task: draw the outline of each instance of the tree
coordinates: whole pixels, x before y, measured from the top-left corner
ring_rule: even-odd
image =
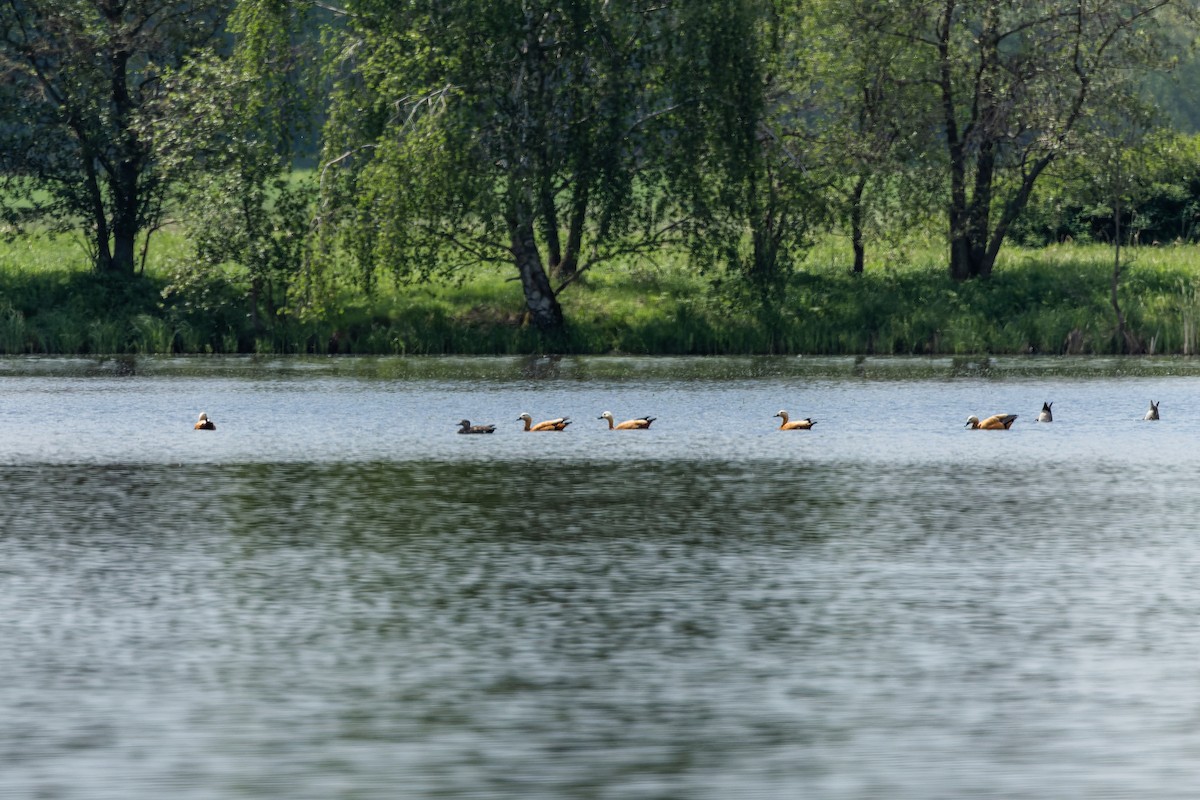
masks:
[[[1086,138],[1086,156],[1071,160],[1068,169],[1078,183],[1081,196],[1108,212],[1111,222],[1111,240],[1113,248],[1113,267],[1110,280],[1110,301],[1116,326],[1116,342],[1119,353],[1143,353],[1146,345],[1130,328],[1118,297],[1123,268],[1122,245],[1135,239],[1139,203],[1146,196],[1156,177],[1153,163],[1163,161],[1162,151],[1169,147],[1170,137],[1153,136],[1152,113],[1134,97],[1112,108],[1102,110],[1089,128]]]
[[[157,142],[145,135],[147,118],[155,115],[166,96],[163,71],[181,66],[190,56],[216,48],[232,0],[0,0],[0,157],[0,207],[5,221],[15,228],[37,221],[58,232],[86,227],[97,271],[124,276],[135,274],[137,237],[151,233],[163,221],[165,192],[178,176],[165,171],[158,160]]]
[[[1139,68],[1156,63],[1165,39],[1159,21],[1176,0],[1034,0],[1017,4],[1003,0],[924,0],[914,3],[878,0],[894,12],[876,17],[883,30],[922,51],[919,77],[930,86],[941,117],[938,136],[945,150],[950,274],[957,279],[989,276],[1008,231],[1025,207],[1039,178],[1056,159],[1071,151],[1091,109],[1112,102],[1121,83],[1135,79]]]
[[[800,19],[796,4],[774,0],[719,0],[709,3],[680,3],[674,8],[673,35],[665,53],[667,91],[674,111],[663,119],[666,180],[684,218],[692,257],[707,268],[719,268],[739,278],[764,308],[775,305],[798,255],[821,213],[807,161],[806,141],[795,133],[802,113],[794,93],[803,80]]]
[[[886,214],[897,228],[907,230],[913,218],[925,219],[936,190],[930,167],[935,143],[927,133],[937,125],[935,111],[927,102],[928,88],[919,78],[920,53],[886,28],[895,9],[874,0],[825,0],[805,4],[810,73],[808,84],[809,125],[796,134],[808,139],[816,167],[827,176],[829,204],[850,234],[854,274],[864,270],[869,219]]]
[[[628,248],[653,247],[662,235],[652,193],[637,191],[646,153],[640,142],[648,54],[661,13],[631,0],[454,0],[397,4],[386,0],[353,0],[347,3],[347,39],[337,51],[342,56],[328,124],[322,179],[322,230],[334,232],[356,257],[369,286],[379,265],[390,265],[400,277],[424,277],[482,263],[506,263],[514,266],[523,288],[529,318],[541,331],[560,331],[565,325],[557,294],[589,268]]]
[[[312,93],[309,72],[315,44],[307,8],[261,0],[242,0],[226,25],[233,39],[232,53],[199,53],[182,68],[163,75],[168,91],[146,135],[157,142],[160,161],[166,171],[185,176],[176,185],[171,204],[183,212],[183,225],[196,251],[186,264],[179,264],[165,294],[183,296],[194,309],[209,311],[202,299],[224,284],[243,295],[256,332],[264,331],[286,316],[302,316],[322,303],[305,279],[311,241],[313,180],[293,172],[296,140],[311,128]]]

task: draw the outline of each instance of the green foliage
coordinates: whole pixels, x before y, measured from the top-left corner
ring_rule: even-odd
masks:
[[[1200,138],[1163,132],[1152,136],[1140,149],[1139,162],[1129,177],[1136,182],[1136,191],[1124,192],[1122,220],[1123,239],[1128,243],[1200,242]],[[1080,242],[1113,242],[1113,211],[1108,203],[1095,203],[1095,192],[1090,185],[1097,170],[1097,157],[1092,153],[1068,158],[1034,197],[1026,213],[1014,228],[1014,238],[1020,244],[1031,247],[1069,240]]]
[[[462,0],[436,4],[396,4],[379,0],[351,1],[346,32],[336,48],[335,82],[326,134],[322,187],[322,230],[329,238],[322,249],[336,259],[348,256],[358,265],[361,285],[369,291],[385,268],[404,281],[504,262],[517,270],[534,325],[550,331],[561,329],[561,312],[549,276],[559,277],[561,286],[592,265],[633,249],[658,247],[661,227],[655,193],[645,192],[646,127],[640,119],[650,112],[653,63],[664,8],[644,8],[631,0],[541,0],[537,2]]]
[[[1110,305],[1150,348],[1195,349],[1195,280],[1175,259],[1150,269],[1156,251],[1140,249],[1125,273],[1117,257],[1108,299],[1097,283],[1097,249],[1077,268],[1075,250],[1009,253],[1005,242],[1193,242],[1200,234],[1200,138],[1155,137],[1135,154],[1113,131],[1136,110],[1145,70],[1164,68],[1195,17],[1193,3],[1108,0],[1088,4],[858,0],[718,0],[712,3],[643,3],[638,0],[346,0],[345,7],[307,0],[29,1],[0,5],[0,229],[11,249],[0,253],[0,347],[11,352],[528,352],[537,350],[671,352],[1007,352],[1122,347],[1102,309]],[[314,173],[291,171],[312,120],[324,120],[322,162]],[[75,236],[70,267],[55,262],[43,233]],[[955,276],[998,274],[970,289],[937,279],[948,251]],[[949,225],[922,250],[910,247],[947,208]]]
[[[958,279],[989,276],[1012,225],[1019,219],[1040,179],[1056,160],[1085,148],[1088,138],[1078,135],[1121,109],[1136,107],[1139,71],[1164,68],[1173,42],[1166,19],[1172,3],[1158,0],[1102,0],[1082,5],[1049,0],[1009,3],[990,0],[960,2],[862,3],[864,10],[880,9],[882,13],[864,13],[859,19],[870,41],[903,41],[917,57],[905,59],[894,78],[910,85],[930,87],[920,104],[938,118],[936,140],[944,151],[939,161],[947,215],[951,273]],[[890,115],[888,119],[910,124],[922,115]],[[914,135],[927,136],[905,124]]]
[[[657,124],[663,138],[664,184],[678,207],[687,245],[694,261],[731,291],[767,310],[773,308],[813,229],[824,221],[823,204],[816,199],[818,187],[806,164],[815,162],[794,130],[799,109],[794,88],[803,83],[801,19],[797,5],[749,0],[722,0],[716,3],[685,4],[676,9],[674,26],[681,34],[665,43],[665,86],[676,107]]]
[[[179,184],[175,205],[186,210],[185,229],[194,251],[186,259],[174,259],[163,295],[181,334],[195,341],[214,318],[224,332],[242,327],[237,315],[247,315],[256,340],[288,321],[289,316],[302,316],[320,308],[325,296],[311,280],[311,221],[314,213],[315,179],[311,174],[291,172],[293,137],[301,133],[311,101],[305,88],[307,41],[296,35],[306,15],[285,2],[246,2],[239,5],[229,25],[239,35],[232,59],[217,54],[195,58],[166,77],[171,90],[168,112],[156,121],[155,131],[165,143],[163,161],[174,166],[202,162],[203,169],[181,169],[189,178]],[[226,346],[209,339],[209,348]]]
[[[95,268],[129,276],[137,270],[136,242],[159,227],[164,217],[166,194],[178,176],[165,167],[151,121],[164,113],[164,101],[170,98],[164,76],[195,54],[218,47],[223,22],[232,0],[190,0],[181,3],[138,0],[116,3],[93,0],[28,0],[0,4],[0,218],[12,233],[34,224],[55,232],[86,231]]]
[[[825,187],[822,197],[832,218],[849,232],[856,270],[862,271],[868,240],[926,223],[932,211],[943,212],[946,178],[944,160],[938,151],[941,143],[927,132],[938,128],[940,110],[923,75],[928,74],[928,53],[891,29],[896,7],[873,0],[821,0],[803,5],[804,44],[809,73],[799,84],[806,112],[806,129],[792,135],[806,134],[810,144],[809,169],[816,171]]]

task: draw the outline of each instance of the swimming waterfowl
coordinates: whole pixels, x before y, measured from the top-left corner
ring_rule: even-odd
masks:
[[[468,420],[464,419],[459,422],[460,427],[459,434],[489,434],[493,433],[495,429],[495,425],[472,425]]]
[[[205,412],[201,412],[197,421],[194,426],[194,430],[215,430],[216,428],[214,422],[210,420]]]
[[[1037,422],[1052,422],[1053,420],[1051,409],[1052,405],[1052,402],[1044,402],[1043,407],[1037,418]]]
[[[1144,416],[1143,420],[1156,421],[1160,419],[1159,414],[1159,404],[1152,401],[1150,401],[1150,407]]]
[[[605,411],[600,415],[599,419],[606,419],[610,430],[628,430],[649,429],[652,422],[656,420],[656,417],[646,416],[627,420],[617,424],[614,423],[614,415],[609,411]]]
[[[997,414],[980,421],[979,418],[973,415],[968,418],[966,425],[973,429],[996,430],[1006,430],[1010,428],[1019,415],[1012,414]]]
[[[778,430],[807,430],[812,428],[817,422],[810,418],[794,421],[789,421],[789,414],[786,410],[781,410],[774,416],[783,419]]]
[[[566,417],[543,421],[536,424],[532,424],[532,417],[527,413],[522,413],[517,419],[525,423],[524,431],[562,431],[572,422]]]

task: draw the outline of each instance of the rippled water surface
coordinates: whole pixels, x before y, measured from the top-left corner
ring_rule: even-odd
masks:
[[[610,360],[0,361],[0,798],[889,798],[1193,798],[1200,789],[1200,367],[1187,361]],[[520,412],[577,420],[564,434],[524,434],[515,419]],[[1010,432],[965,431],[967,414],[1020,413]],[[650,432],[608,432],[597,414],[658,416]],[[812,432],[775,432],[779,408],[819,420]],[[498,424],[490,437],[456,436],[460,418]],[[218,422],[215,433],[190,430],[201,409]],[[1034,424],[1042,400],[1054,400],[1055,423]],[[1160,423],[1140,421],[1150,399],[1162,400]]]

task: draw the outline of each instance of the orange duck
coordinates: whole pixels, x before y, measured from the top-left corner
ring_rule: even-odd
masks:
[[[649,429],[652,422],[657,419],[654,417],[648,416],[627,420],[620,423],[615,423],[613,414],[609,411],[605,411],[600,415],[599,419],[606,419],[610,430],[642,430]]]
[[[571,422],[568,418],[564,417],[543,421],[536,424],[532,424],[532,417],[527,413],[522,413],[517,419],[525,423],[524,431],[563,431]]]
[[[802,420],[790,421],[788,412],[784,410],[780,410],[775,416],[781,418],[782,422],[778,430],[810,430],[817,422],[809,417]]]
[[[996,414],[981,420],[977,417],[973,415],[969,417],[965,427],[971,427],[972,429],[995,430],[1009,430],[1019,415],[1014,414]]]

